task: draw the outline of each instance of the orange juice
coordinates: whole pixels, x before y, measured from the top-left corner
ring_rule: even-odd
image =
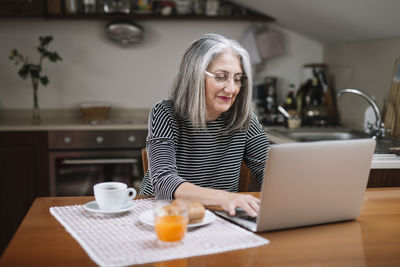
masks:
[[[166,215],[168,216],[157,217],[155,220],[155,230],[159,240],[169,242],[181,241],[185,234],[187,226],[187,221],[185,217],[181,215]]]

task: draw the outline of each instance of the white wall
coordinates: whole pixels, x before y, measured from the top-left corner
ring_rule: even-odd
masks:
[[[386,102],[387,102],[391,85],[395,59],[400,57],[400,37],[387,39],[363,42],[340,44],[327,46],[325,50],[325,61],[330,67],[330,72],[334,79],[336,92],[345,88],[356,88],[373,97],[382,111]],[[341,117],[341,122],[345,125],[353,128],[362,129],[363,125],[365,109],[369,106],[365,100],[358,96],[346,94],[341,97],[337,102]]]
[[[289,85],[294,83],[296,90],[297,90],[305,79],[303,72],[303,65],[309,63],[323,63],[323,48],[322,44],[279,26],[274,26],[274,28],[281,32],[284,45],[284,53],[282,56],[268,60],[265,65],[263,70],[257,75],[256,80],[261,81],[267,76],[274,76],[278,77],[277,91],[278,99],[283,102],[289,90]]]
[[[32,104],[32,89],[30,83],[21,79],[17,74],[17,68],[8,58],[8,52],[15,48],[36,62],[39,56],[35,49],[38,43],[38,35],[53,35],[55,39],[50,46],[50,50],[57,50],[64,60],[56,63],[44,62],[44,73],[49,76],[50,84],[46,87],[39,88],[40,108],[72,108],[85,101],[109,101],[117,108],[149,108],[157,101],[167,98],[169,88],[175,75],[183,53],[189,43],[204,33],[215,32],[239,40],[250,23],[241,21],[224,21],[220,22],[210,21],[147,21],[139,22],[146,30],[145,41],[134,47],[122,48],[106,39],[103,31],[106,21],[52,20],[1,20],[0,25],[0,67],[0,108],[30,108]],[[322,46],[295,33],[282,29],[286,43],[285,55],[267,62],[265,70],[257,78],[262,78],[268,75],[276,75],[282,80],[278,88],[282,88],[280,95],[285,95],[289,82],[299,85],[302,79],[302,64],[322,61]]]

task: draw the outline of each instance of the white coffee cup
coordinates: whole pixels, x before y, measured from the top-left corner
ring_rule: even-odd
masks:
[[[136,190],[133,188],[127,188],[127,185],[125,183],[117,182],[105,182],[94,185],[94,193],[96,201],[98,205],[101,210],[118,210],[127,205],[129,201],[133,199],[136,195]]]

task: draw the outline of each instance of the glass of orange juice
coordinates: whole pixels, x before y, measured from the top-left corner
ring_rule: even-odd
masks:
[[[165,242],[178,242],[182,240],[185,235],[187,229],[188,217],[188,206],[183,204],[179,205],[172,205],[168,202],[164,201],[158,201],[155,206],[154,211],[154,219],[155,231],[159,240]]]

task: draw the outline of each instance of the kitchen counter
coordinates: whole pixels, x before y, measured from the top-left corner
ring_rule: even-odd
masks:
[[[32,124],[31,115],[31,111],[27,110],[4,110],[0,112],[0,132],[13,131],[51,131],[74,130],[147,130],[149,126],[147,125],[149,109],[112,109],[109,120],[96,122],[89,123],[85,123],[79,110],[75,109],[66,110],[66,109],[41,110],[42,123],[38,124]]]
[[[294,130],[290,130],[284,127],[276,126],[269,127],[263,127],[271,143],[280,144],[295,142],[299,142],[290,136],[297,136],[293,133],[303,134],[304,137],[306,133],[307,134],[312,135],[312,133],[319,133],[324,137],[324,133],[331,134],[333,137],[332,133],[336,133],[337,135],[342,134],[346,137],[346,133],[351,139],[358,138],[369,138],[362,133],[355,133],[347,128],[340,127],[322,128],[317,128],[313,127],[307,128],[299,128]],[[389,147],[400,147],[400,140],[392,138],[386,138],[377,140],[376,147],[371,166],[371,169],[400,169],[400,157],[394,154],[389,152]],[[314,141],[320,141],[324,139],[321,136],[320,140],[315,139]]]
[[[147,130],[148,128],[147,121],[141,121],[134,120],[130,121],[112,122],[107,123],[91,124],[86,123],[77,121],[56,121],[58,122],[45,121],[38,125],[28,124],[23,122],[15,123],[16,122],[10,123],[0,121],[0,132],[11,131],[51,131],[74,130],[132,130]]]

